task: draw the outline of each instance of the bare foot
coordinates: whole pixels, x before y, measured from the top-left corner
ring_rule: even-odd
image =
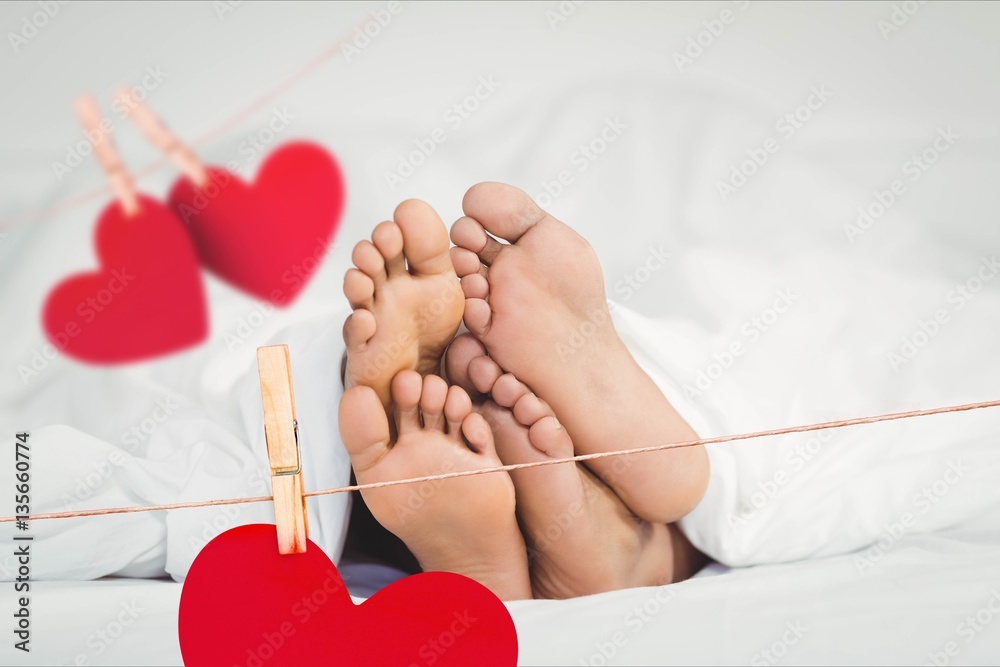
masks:
[[[503,369],[516,375],[549,403],[572,438],[578,454],[603,452],[690,440],[698,437],[629,354],[614,328],[607,305],[599,261],[591,246],[572,229],[542,211],[524,192],[505,184],[484,183],[471,187],[462,203],[466,215],[452,227],[452,260],[461,278],[466,299],[464,320],[471,333],[484,343],[490,357]],[[692,510],[702,498],[708,480],[708,461],[702,446],[669,451],[600,459],[587,464],[636,514],[653,523],[672,523]]]
[[[525,545],[515,518],[514,486],[506,471],[361,491],[365,502],[378,522],[406,543],[425,571],[449,571],[469,577],[488,587],[503,600],[531,598]],[[443,379],[431,374],[422,379],[416,371],[405,370],[390,382],[398,438],[391,444],[389,424],[379,398],[370,386],[357,386],[346,391],[341,401],[339,416],[341,433],[359,484],[371,483],[501,466],[488,425],[480,415],[473,413],[469,396],[459,386],[448,387]]]
[[[460,323],[464,306],[462,292],[448,253],[449,243],[446,227],[430,206],[420,200],[407,200],[396,207],[393,220],[380,223],[372,233],[372,242],[362,241],[355,246],[352,257],[357,268],[352,268],[345,274],[344,291],[354,311],[345,322],[344,331],[347,353],[344,377],[345,390],[359,385],[372,386],[386,410],[390,411],[390,382],[401,370],[414,370],[423,375],[439,371],[442,353],[455,334]]]
[[[667,584],[673,580],[673,546],[669,526],[651,523],[635,516],[606,484],[602,483],[583,465],[568,463],[511,471],[516,492],[517,514],[528,548],[533,595],[538,598],[561,599],[633,587]],[[486,356],[475,357],[466,364],[464,356],[475,350],[461,341],[450,350],[445,364],[459,377],[493,397],[477,408],[493,429],[497,450],[504,464],[528,463],[573,456],[573,443],[548,406],[512,375],[504,373]]]

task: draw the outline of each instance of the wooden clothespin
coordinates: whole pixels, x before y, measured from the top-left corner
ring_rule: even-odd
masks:
[[[146,136],[167,158],[200,189],[209,183],[209,178],[206,169],[193,151],[179,139],[153,111],[145,101],[138,99],[129,87],[121,87],[118,91],[115,100],[119,107],[129,109],[128,116]]]
[[[121,159],[112,139],[110,122],[105,119],[95,98],[91,95],[81,95],[75,102],[76,112],[85,132],[93,147],[93,151],[127,217],[131,217],[139,212],[139,204],[133,180]]]
[[[308,527],[303,485],[297,423],[290,367],[290,359],[287,345],[275,345],[257,348],[258,367],[264,416],[265,434],[271,476],[279,550],[281,554],[305,553],[307,547]]]

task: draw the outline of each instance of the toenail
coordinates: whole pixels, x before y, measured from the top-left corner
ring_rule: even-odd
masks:
[[[561,424],[557,418],[553,416],[553,421],[555,425],[555,428],[558,430],[562,428]]]

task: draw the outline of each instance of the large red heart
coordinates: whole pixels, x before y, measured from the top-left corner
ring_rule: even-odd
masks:
[[[254,183],[249,186],[237,176],[223,169],[208,167],[209,181],[202,189],[186,178],[179,179],[170,192],[169,205],[188,226],[203,265],[230,284],[255,296],[281,306],[290,304],[320,264],[338,225],[344,202],[344,186],[341,171],[333,157],[321,147],[309,143],[298,142],[285,145],[271,154],[261,167]]]
[[[178,628],[185,667],[311,667],[320,665],[455,666],[514,666],[517,658],[517,634],[505,605],[486,588],[467,577],[446,573],[425,573],[404,578],[384,588],[359,606],[353,603],[335,567],[322,550],[310,541],[304,554],[279,555],[275,525],[253,524],[227,530],[204,547],[190,568],[181,593]]]
[[[43,308],[43,325],[49,339],[67,355],[87,362],[108,363],[135,361],[179,350],[201,341],[208,332],[204,292],[195,249],[183,227],[171,211],[151,198],[139,196],[140,212],[128,218],[117,201],[110,204],[101,212],[95,231],[95,246],[101,266],[99,271],[72,275],[51,289]]]

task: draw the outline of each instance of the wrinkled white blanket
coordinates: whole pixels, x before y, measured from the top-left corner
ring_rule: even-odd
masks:
[[[892,341],[904,303],[866,304],[868,297],[907,279],[889,274],[856,275],[821,257],[803,257],[790,266],[769,268],[726,253],[705,251],[692,256],[688,266],[731,271],[742,279],[727,283],[731,302],[751,304],[740,309],[746,322],[728,335],[713,334],[683,320],[651,320],[612,302],[616,325],[638,358],[701,435],[710,436],[989,398],[1000,355],[996,353],[1000,308],[992,295],[980,294],[974,303],[952,312],[936,334],[980,350],[983,356],[965,357],[962,346],[939,345],[934,354],[918,355],[895,368],[891,355],[868,344],[875,339]],[[728,566],[783,562],[845,553],[876,545],[857,557],[874,561],[904,534],[925,532],[972,521],[1000,502],[1000,452],[996,412],[984,411],[709,446],[713,473],[706,498],[682,524],[694,544]],[[268,494],[257,371],[250,355],[191,355],[190,362],[211,370],[203,374],[205,407],[199,408],[149,378],[115,390],[117,412],[133,412],[135,404],[152,403],[155,407],[112,442],[63,425],[46,426],[32,431],[35,512]],[[168,574],[181,580],[195,554],[210,538],[237,524],[274,520],[269,505],[261,504],[36,523],[37,578],[88,579],[111,574],[146,577]],[[305,320],[276,333],[275,340],[290,344],[308,489],[346,484],[350,468],[336,432],[341,312],[329,312]],[[335,557],[340,553],[348,509],[345,496],[310,500],[314,540]],[[774,373],[772,360],[783,356],[792,372]],[[755,303],[752,298],[771,283],[774,297]],[[921,290],[946,289],[928,280]]]
[[[719,335],[684,321],[653,321],[619,309],[617,319],[625,338],[677,407],[704,437],[739,433],[889,412],[995,399],[1000,359],[1000,300],[984,291],[964,299],[964,285],[888,273],[861,272],[821,256],[805,256],[781,266],[769,266],[730,254],[705,251],[688,258],[684,267],[719,276],[735,312],[720,314],[733,324]],[[846,553],[874,544],[868,557],[874,559],[902,537],[975,521],[995,527],[984,511],[1000,506],[1000,421],[997,409],[984,410],[707,446],[713,470],[706,498],[681,524],[691,541],[718,560],[732,566],[782,562]],[[940,293],[940,306],[919,319],[908,315],[920,311],[918,297]],[[996,263],[989,255],[969,275],[989,275]]]
[[[107,397],[70,380],[62,390],[113,408],[95,419],[118,437],[102,439],[77,428],[56,424],[30,430],[33,481],[32,508],[34,513],[270,495],[270,480],[264,441],[260,392],[252,346],[238,355],[221,346],[212,353],[189,354],[187,374],[203,368],[200,390],[192,396],[180,393],[155,379],[155,368],[147,375],[125,373],[106,383]],[[34,545],[33,577],[40,579],[92,579],[108,575],[154,577],[169,575],[181,581],[199,550],[216,535],[237,525],[275,521],[271,504],[261,503],[109,516],[32,522]],[[290,345],[306,489],[345,486],[351,474],[346,454],[339,442],[336,413],[340,389],[339,371],[342,346],[337,314],[310,319],[284,332],[279,340]],[[346,494],[309,499],[310,538],[336,559],[342,549],[348,509]],[[9,560],[0,559],[4,579],[13,571]],[[91,369],[76,369],[77,373],[100,373]],[[58,413],[45,416],[58,423]]]

